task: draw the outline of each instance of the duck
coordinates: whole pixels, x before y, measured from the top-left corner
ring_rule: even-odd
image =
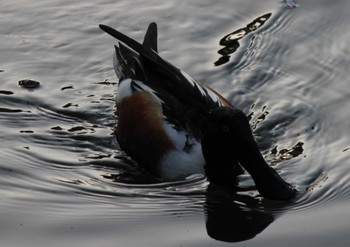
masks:
[[[244,172],[248,172],[255,184],[256,189],[262,197],[274,200],[290,200],[296,193],[296,189],[284,180],[264,159],[254,138],[247,116],[214,89],[203,83],[194,79],[184,71],[179,69],[160,56],[158,52],[158,30],[156,22],[151,22],[141,43],[107,25],[99,24],[100,29],[118,40],[118,45],[114,45],[113,66],[119,80],[116,96],[116,105],[117,125],[114,133],[121,149],[140,165],[163,181],[175,181],[197,173],[205,175],[210,184],[219,186],[232,187],[237,186],[237,177]]]

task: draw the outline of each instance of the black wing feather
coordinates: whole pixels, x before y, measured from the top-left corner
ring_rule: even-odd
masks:
[[[206,90],[199,90],[194,82],[190,82],[182,73],[180,70],[163,59],[158,55],[157,50],[157,27],[155,23],[151,23],[146,33],[143,45],[122,33],[106,25],[98,25],[102,30],[124,43],[139,54],[139,57],[134,57],[138,66],[143,67],[143,71],[145,72],[141,78],[132,78],[135,79],[140,80],[152,87],[163,88],[163,90],[169,92],[185,105],[196,108],[197,110],[204,113],[213,108],[220,106],[219,102],[214,100],[209,96],[201,93]],[[147,80],[145,81],[145,76]]]

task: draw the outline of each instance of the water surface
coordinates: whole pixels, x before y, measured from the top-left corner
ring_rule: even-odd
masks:
[[[350,223],[348,208],[350,201],[349,167],[350,159],[350,92],[347,73],[349,61],[349,2],[344,0],[329,1],[321,0],[299,1],[296,9],[284,9],[279,1],[155,1],[76,1],[69,3],[61,0],[39,1],[14,0],[2,3],[0,11],[0,76],[1,80],[0,89],[0,172],[0,243],[4,246],[269,246],[348,246]],[[205,178],[196,175],[175,183],[153,183],[149,176],[121,151],[112,134],[116,124],[115,111],[116,78],[112,66],[113,39],[98,29],[100,23],[112,26],[138,40],[142,40],[147,24],[156,20],[159,28],[159,50],[162,56],[194,77],[210,85],[249,115],[254,134],[265,157],[284,178],[298,189],[299,193],[294,202],[279,203],[259,198],[248,175],[240,176],[240,192],[223,191],[209,185]],[[40,86],[29,89],[18,85],[18,81],[29,78],[40,82]],[[228,45],[219,42],[229,34],[236,41]]]

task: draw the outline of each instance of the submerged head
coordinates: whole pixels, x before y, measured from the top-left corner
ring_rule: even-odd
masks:
[[[297,192],[293,188],[280,177],[266,162],[262,156],[252,134],[248,120],[245,114],[241,110],[224,107],[220,107],[209,112],[207,122],[203,124],[202,133],[202,148],[204,157],[206,161],[206,172],[209,180],[214,183],[225,185],[230,185],[235,179],[235,169],[237,169],[238,164],[244,167],[252,177],[260,194],[264,197],[279,200],[285,200],[290,198]]]

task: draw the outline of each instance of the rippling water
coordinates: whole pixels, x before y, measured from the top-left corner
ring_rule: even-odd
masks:
[[[6,246],[226,246],[225,242],[239,242],[234,245],[250,246],[348,246],[350,221],[348,206],[350,202],[349,166],[350,160],[350,92],[347,73],[349,61],[349,2],[344,0],[328,1],[299,1],[296,9],[285,9],[279,1],[155,1],[76,1],[69,3],[61,0],[43,1],[15,0],[0,4],[0,51],[0,135],[1,141],[0,160],[0,244]],[[147,24],[156,20],[159,28],[159,48],[161,55],[196,78],[209,84],[249,115],[254,134],[265,157],[281,175],[298,189],[299,193],[295,201],[288,203],[271,202],[258,197],[249,176],[241,175],[239,192],[226,191],[210,186],[204,177],[195,175],[184,181],[169,183],[157,183],[120,150],[112,135],[116,121],[114,115],[115,107],[116,79],[112,66],[113,40],[97,28],[100,23],[110,25],[141,41]],[[28,88],[18,85],[19,81],[29,78],[41,83],[38,87]],[[219,42],[229,38],[229,43]]]

